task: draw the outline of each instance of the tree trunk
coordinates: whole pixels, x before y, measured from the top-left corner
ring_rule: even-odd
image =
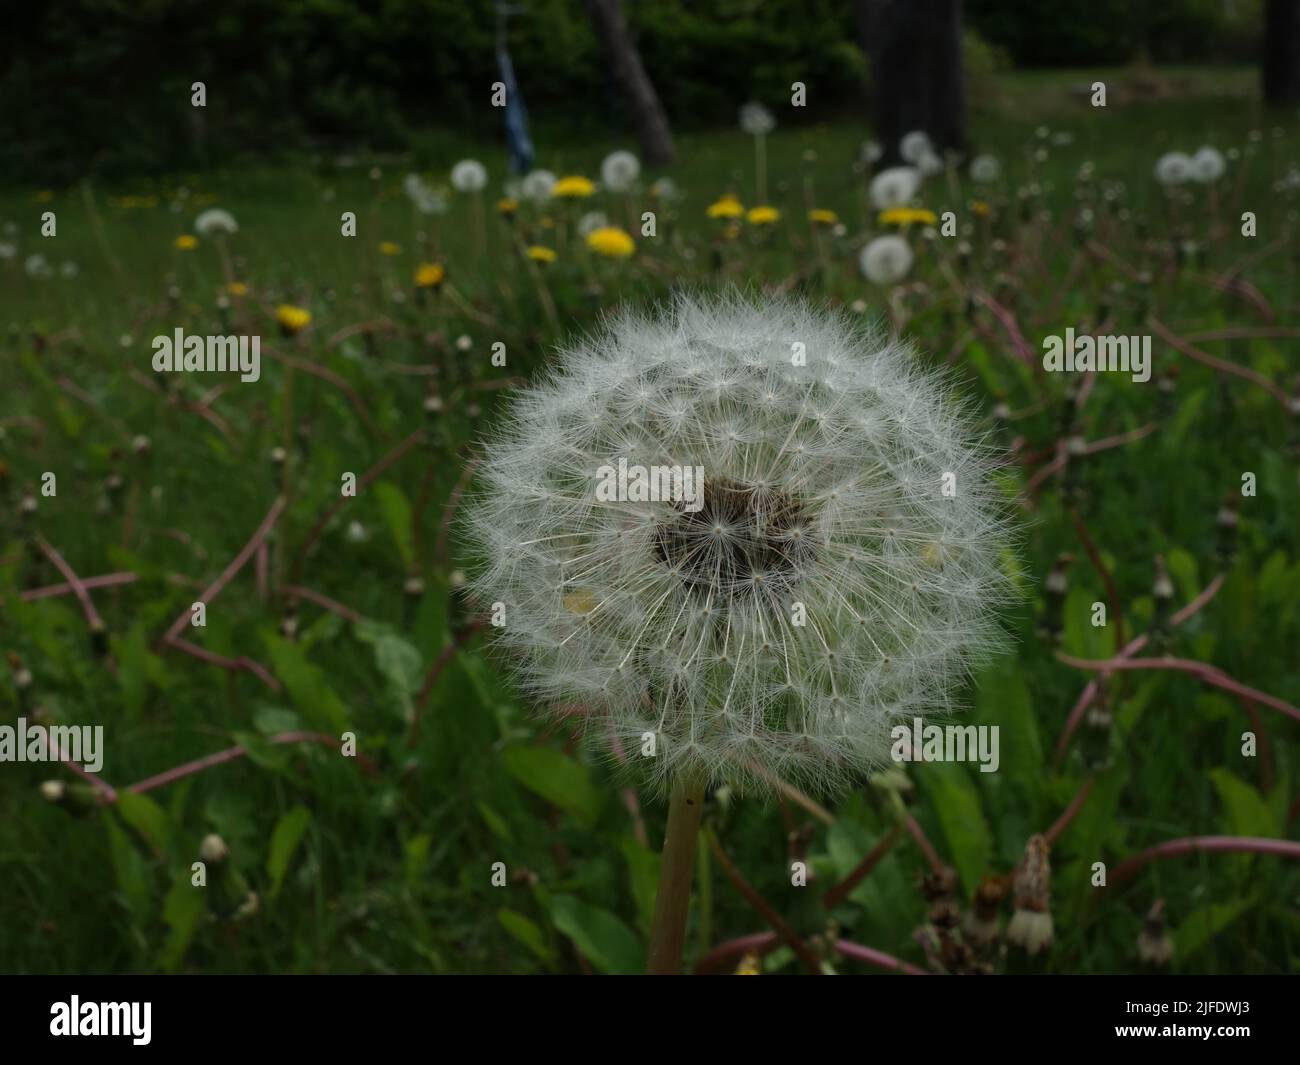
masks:
[[[863,45],[871,64],[875,133],[884,151],[882,167],[900,163],[899,142],[904,133],[914,130],[925,131],[938,151],[965,149],[965,100],[962,59],[961,0],[858,0],[858,19]]]
[[[1292,105],[1300,103],[1300,0],[1266,0],[1262,48],[1262,82],[1265,102],[1274,105]]]
[[[646,72],[637,49],[630,36],[620,0],[586,0],[588,11],[605,51],[610,68],[624,95],[631,112],[644,161],[651,166],[667,165],[675,161],[675,149],[668,121],[658,96]]]

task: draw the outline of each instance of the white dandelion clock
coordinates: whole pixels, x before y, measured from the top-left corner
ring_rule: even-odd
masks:
[[[601,181],[608,190],[619,193],[629,190],[640,175],[641,167],[639,160],[633,153],[625,150],[619,150],[611,153],[604,158],[601,165]]]
[[[907,132],[900,140],[899,147],[899,154],[905,162],[918,165],[925,155],[936,155],[931,139],[926,132],[919,130]]]
[[[484,490],[470,509],[470,532],[485,561],[471,584],[481,602],[501,605],[500,643],[516,653],[524,687],[547,704],[583,708],[593,737],[620,741],[634,767],[653,780],[765,784],[775,775],[823,791],[886,762],[892,724],[950,708],[971,663],[997,642],[996,606],[1006,591],[998,557],[1006,542],[1003,511],[988,477],[995,457],[976,442],[948,384],[922,369],[907,345],[798,302],[734,298],[707,302],[681,298],[670,315],[652,318],[625,311],[598,335],[564,349],[551,375],[516,401],[506,425],[484,451]]]
[[[596,230],[609,226],[608,218],[603,212],[592,211],[583,214],[579,220],[577,227],[578,234],[584,239]]]
[[[460,192],[479,192],[487,185],[488,175],[486,169],[481,162],[471,159],[464,159],[455,164],[451,171],[450,180],[453,187]]]
[[[743,105],[739,111],[739,123],[743,131],[749,135],[760,136],[770,133],[775,127],[775,120],[771,113],[761,102],[751,101]]]
[[[535,169],[523,178],[520,190],[523,197],[534,203],[541,203],[549,198],[556,183],[556,176],[553,172],[543,169]]]
[[[973,181],[980,184],[990,184],[997,181],[1001,174],[1001,164],[995,156],[988,154],[981,154],[974,157],[970,164],[970,176]]]
[[[210,208],[200,213],[196,218],[194,224],[195,231],[201,236],[210,237],[219,234],[233,234],[238,231],[238,225],[236,220],[230,212],[220,208]]]
[[[1201,183],[1212,183],[1220,179],[1226,171],[1226,162],[1223,155],[1216,149],[1210,146],[1202,146],[1191,159],[1191,175],[1194,180]]]
[[[900,281],[909,273],[914,262],[914,254],[910,246],[903,237],[891,234],[875,238],[862,249],[859,259],[860,268],[865,277],[874,284],[891,285]]]
[[[867,140],[862,143],[860,151],[860,161],[866,165],[873,165],[883,157],[884,153],[883,147],[876,140]]]
[[[1161,156],[1155,165],[1155,178],[1161,184],[1167,186],[1174,186],[1183,184],[1192,179],[1193,173],[1193,160],[1183,152],[1170,152]]]
[[[870,194],[873,205],[880,211],[908,204],[916,195],[919,190],[922,177],[920,171],[913,167],[904,166],[887,168],[876,175],[871,181]]]
[[[916,161],[916,167],[925,178],[942,173],[945,168],[944,162],[937,152],[930,150],[921,154]]]

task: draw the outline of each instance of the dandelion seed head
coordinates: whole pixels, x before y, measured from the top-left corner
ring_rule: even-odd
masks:
[[[567,345],[546,377],[516,397],[503,424],[489,441],[464,523],[479,560],[467,586],[480,604],[504,603],[504,626],[494,632],[531,696],[557,707],[581,707],[592,740],[625,753],[628,769],[661,786],[683,772],[721,784],[767,786],[773,774],[817,791],[831,791],[888,760],[890,726],[915,714],[949,711],[972,665],[1001,642],[995,611],[1009,596],[1000,560],[1009,540],[1006,509],[989,478],[998,456],[971,432],[972,411],[959,401],[948,378],[922,368],[910,347],[849,315],[831,314],[799,300],[680,296],[668,311],[646,314],[627,309],[606,320],[598,333]],[[596,490],[600,469],[623,460],[646,467],[703,468],[703,486],[694,509],[678,499],[601,502]],[[945,472],[954,474],[960,490],[951,498],[941,491]],[[654,736],[654,755],[641,754],[645,735]],[[807,358],[790,358],[797,342]]]

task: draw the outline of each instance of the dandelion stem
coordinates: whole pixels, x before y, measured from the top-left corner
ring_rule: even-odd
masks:
[[[690,899],[696,848],[704,797],[704,784],[700,780],[684,776],[675,783],[672,793],[649,943],[647,972],[657,975],[680,974],[682,954]]]

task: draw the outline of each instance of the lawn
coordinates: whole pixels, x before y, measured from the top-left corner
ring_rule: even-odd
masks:
[[[768,926],[731,879],[735,870],[817,950],[839,938],[927,967],[917,928],[951,948],[945,920],[1021,863],[1028,843],[1071,809],[1051,847],[1052,948],[1034,956],[991,948],[990,968],[1100,973],[1136,970],[1147,911],[1161,898],[1175,972],[1291,973],[1300,957],[1300,867],[1282,855],[1196,851],[1113,873],[1151,846],[1188,837],[1295,838],[1300,647],[1300,321],[1300,119],[1260,115],[1248,72],[1163,71],[1154,96],[1094,110],[1069,87],[1131,73],[1002,75],[973,119],[972,143],[1002,161],[999,180],[977,186],[962,166],[927,179],[919,205],[955,215],[955,237],[922,223],[904,230],[917,264],[896,287],[869,283],[858,268],[861,246],[885,229],[867,197],[860,122],[800,127],[782,117],[766,145],[768,200],[781,217],[764,226],[707,217],[723,193],[756,204],[755,143],[738,129],[679,136],[680,164],[626,193],[498,210],[506,168],[499,146],[432,137],[416,160],[322,157],[59,189],[0,193],[0,380],[0,650],[0,720],[104,725],[109,805],[59,765],[2,766],[0,970],[23,972],[329,972],[636,971],[643,966],[665,811],[655,795],[633,791],[564,724],[547,723],[516,693],[457,584],[474,565],[451,513],[475,487],[465,465],[515,386],[618,303],[650,304],[679,287],[789,292],[891,322],[974,397],[1008,458],[1000,480],[1017,519],[1019,549],[1004,562],[1023,597],[1005,621],[1015,645],[980,671],[968,693],[969,722],[1001,727],[1000,771],[950,764],[894,767],[842,796],[711,797],[688,940],[687,961]],[[1042,339],[1070,327],[1152,337],[1152,380],[1099,373],[1091,384],[1041,370]],[[261,380],[152,371],[152,339],[188,333],[261,335]],[[1100,706],[1067,741],[1067,720],[1093,674],[1058,658],[1104,660],[1147,631],[1154,653],[1216,667],[1113,672]],[[491,178],[479,196],[449,190],[445,214],[419,214],[402,187],[413,170],[434,186],[466,155],[482,160]],[[1209,144],[1229,156],[1218,183],[1163,188],[1152,175],[1161,154]],[[539,167],[593,177],[617,142],[553,142],[536,129]],[[593,210],[637,239],[631,259],[603,259],[584,248],[579,221]],[[270,516],[273,530],[192,628],[189,611]],[[60,561],[83,579],[119,574],[91,592],[102,636],[75,595],[28,594],[66,581]],[[200,212],[216,205],[238,219],[238,233],[177,247]],[[207,893],[192,887],[193,863],[210,832],[230,848]],[[149,777],[238,744],[240,756],[152,787]],[[884,855],[859,885],[828,896],[883,839]],[[311,325],[295,333],[276,322],[282,304],[307,309]],[[782,944],[758,964],[794,972],[801,962]],[[438,285],[415,285],[426,264],[446,271]],[[743,950],[727,948],[711,964],[734,970]],[[1172,599],[1154,595],[1161,564],[1172,582]],[[65,782],[61,805],[40,790],[52,778]],[[811,223],[811,208],[835,211],[839,225]],[[794,861],[809,865],[808,886],[791,885]],[[175,620],[190,650],[163,640]],[[57,235],[41,236],[42,212],[54,212]],[[1066,590],[1048,581],[1063,552]],[[838,969],[867,966],[826,948]],[[1053,468],[1075,436],[1085,449]],[[254,892],[257,912],[232,914]]]

